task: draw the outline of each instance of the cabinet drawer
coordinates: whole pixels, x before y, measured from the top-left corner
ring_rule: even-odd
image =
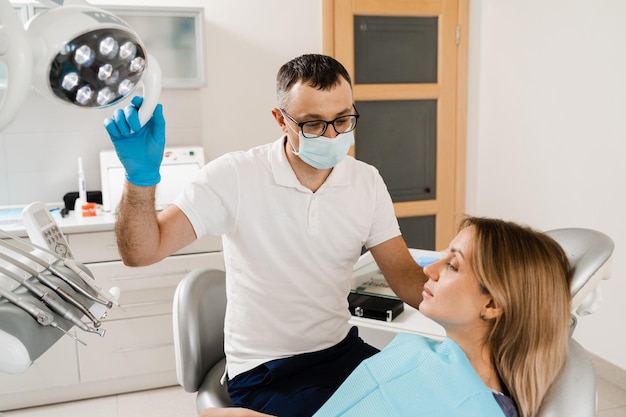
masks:
[[[224,270],[223,256],[222,252],[212,253],[185,255],[169,257],[153,265],[142,267],[127,267],[121,261],[92,263],[87,265],[88,269],[92,272],[96,280],[104,287],[118,286],[123,291],[128,290],[139,290],[144,289],[176,286],[182,277],[196,268],[211,267]]]
[[[111,261],[120,260],[115,233],[111,231],[100,232],[69,234],[66,237],[76,260],[85,263]],[[221,237],[217,236],[208,235],[193,242],[176,253],[175,255],[222,251]]]
[[[113,287],[119,287],[121,291],[120,298],[120,303],[123,309],[114,307],[109,311],[107,320],[112,320],[130,317],[171,313],[173,296],[177,285],[184,276],[194,269],[208,267],[223,270],[224,266],[223,255],[221,252],[174,256],[165,259],[156,264],[145,267],[130,267],[123,265],[121,261],[96,263],[87,265],[98,283],[104,290]]]
[[[120,256],[118,252],[116,238],[114,232],[101,232],[74,234],[65,235],[76,260],[82,263],[86,263],[104,261],[121,260]]]
[[[92,341],[86,340],[88,346],[78,346],[78,352],[81,382],[101,381],[164,372],[171,372],[175,376],[175,365],[172,326],[172,314],[111,322],[107,324],[107,332],[105,336]]]
[[[120,298],[120,302],[121,308],[115,307],[109,310],[106,317],[103,321],[102,327],[108,330],[110,321],[115,320],[148,316],[154,315],[171,314],[173,306],[173,298],[175,291],[175,286],[170,287],[139,290],[130,290],[122,291]]]

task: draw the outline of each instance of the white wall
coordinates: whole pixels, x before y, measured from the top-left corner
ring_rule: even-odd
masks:
[[[626,339],[621,322],[626,315],[626,304],[621,299],[626,292],[624,243],[626,236],[625,214],[626,166],[622,161],[626,153],[626,59],[622,40],[626,38],[626,3],[621,0],[517,0],[505,2],[472,0],[471,19],[468,137],[467,212],[521,221],[542,229],[575,226],[595,228],[611,235],[616,243],[613,279],[603,283],[605,298],[598,313],[580,320],[575,337],[591,351],[626,370]],[[208,160],[234,149],[244,149],[273,140],[280,134],[269,112],[274,103],[274,76],[280,65],[298,54],[321,51],[321,0],[228,0],[178,0],[178,5],[205,7],[208,87],[200,90],[165,90],[162,98],[168,123],[169,144],[204,144]],[[59,202],[64,192],[76,189],[76,157],[81,154],[86,162],[88,189],[99,189],[97,151],[110,146],[100,122],[110,111],[85,111],[56,106],[33,94],[19,119],[0,136],[0,204],[22,204],[37,199]],[[170,1],[132,0],[135,5],[171,5]],[[117,0],[117,4],[128,4],[127,0]]]
[[[611,236],[616,244],[612,279],[602,283],[604,299],[598,312],[579,321],[575,336],[587,349],[622,368],[626,369],[626,334],[624,330],[626,283],[624,277],[626,269],[626,163],[626,55],[623,44],[626,34],[626,3],[621,0],[541,0],[489,1],[475,0],[471,2],[468,138],[467,213],[517,220],[542,229],[565,227],[586,227],[599,230]]]

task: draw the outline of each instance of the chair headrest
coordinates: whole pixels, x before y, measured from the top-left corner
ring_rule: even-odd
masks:
[[[609,278],[610,270],[610,263],[614,248],[614,241],[605,234],[595,230],[580,228],[565,228],[546,231],[546,233],[558,242],[568,256],[571,266],[570,288],[572,297],[572,311],[576,310],[588,294],[594,291],[600,280]]]

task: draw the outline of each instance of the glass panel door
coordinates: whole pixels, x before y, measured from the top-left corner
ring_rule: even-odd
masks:
[[[463,115],[458,114],[459,108],[464,113],[466,44],[460,36],[467,21],[468,0],[322,0],[324,21],[324,50],[344,64],[353,78],[356,106],[361,115],[355,135],[354,156],[377,167],[388,186],[405,240],[413,247],[444,248],[455,233],[459,214],[463,213],[464,195],[464,133]]]

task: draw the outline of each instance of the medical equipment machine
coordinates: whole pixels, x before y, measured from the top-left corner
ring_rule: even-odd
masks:
[[[196,146],[179,146],[175,147],[166,147],[160,167],[161,181],[156,187],[155,208],[161,210],[168,206],[180,192],[181,185],[193,179],[204,165],[204,148]],[[115,212],[124,191],[126,171],[114,150],[102,150],[99,155],[103,210],[107,212]]]
[[[74,258],[68,243],[54,220],[43,203],[35,202],[25,207],[22,212],[22,218],[28,234],[32,242],[35,244],[46,247],[53,251],[63,258]]]
[[[198,411],[208,407],[225,407],[231,403],[225,386],[219,383],[225,368],[223,324],[226,304],[225,275],[224,271],[205,269],[198,269],[189,273],[178,285],[174,299],[173,316],[177,377],[180,384],[188,392],[197,392],[196,405]],[[566,228],[546,232],[560,244],[569,258],[572,268],[570,286],[572,300],[571,333],[575,328],[578,317],[595,312],[599,298],[599,281],[609,278],[614,245],[613,240],[604,234],[594,230],[578,228]],[[568,356],[559,375],[548,392],[538,413],[538,417],[596,417],[596,379],[595,370],[588,353],[577,341],[570,337]],[[366,253],[357,263],[353,271],[354,286],[380,272],[373,258]],[[427,259],[438,259],[441,255],[436,252],[411,249],[412,254],[418,263]],[[389,331],[411,331],[419,333],[419,328],[394,328]],[[388,324],[372,320],[377,328]],[[398,319],[402,319],[411,312],[405,311]]]
[[[58,277],[62,279],[76,291],[88,298],[109,308],[115,303],[118,307],[117,298],[109,293],[102,290],[89,275],[78,266],[71,251],[69,244],[61,232],[58,226],[48,210],[42,202],[33,202],[22,209],[22,218],[30,240],[35,244],[46,247],[57,254],[63,261],[64,266],[68,268],[81,277],[85,284],[98,294],[102,299],[97,298],[72,280],[67,278],[54,266],[49,267]],[[48,267],[36,257],[30,255],[28,258],[44,267]]]
[[[23,372],[65,334],[84,344],[83,338],[75,335],[69,329],[76,327],[84,332],[105,336],[105,330],[101,328],[101,321],[119,298],[119,289],[113,288],[107,292],[98,287],[86,267],[68,256],[71,252],[67,243],[43,203],[36,202],[24,208],[23,214],[30,240],[23,239],[12,233],[0,229],[0,372],[12,374]],[[64,246],[66,250],[57,250]]]
[[[42,4],[50,8],[39,13],[23,25],[8,0],[0,0],[0,60],[7,65],[8,81],[0,106],[0,132],[13,121],[27,96],[31,85],[41,94],[61,102],[88,108],[102,108],[116,104],[132,93],[142,81],[144,101],[139,112],[139,119],[142,125],[150,119],[161,92],[161,72],[158,62],[148,54],[138,35],[130,26],[110,12],[95,7],[83,0],[37,0]]]

